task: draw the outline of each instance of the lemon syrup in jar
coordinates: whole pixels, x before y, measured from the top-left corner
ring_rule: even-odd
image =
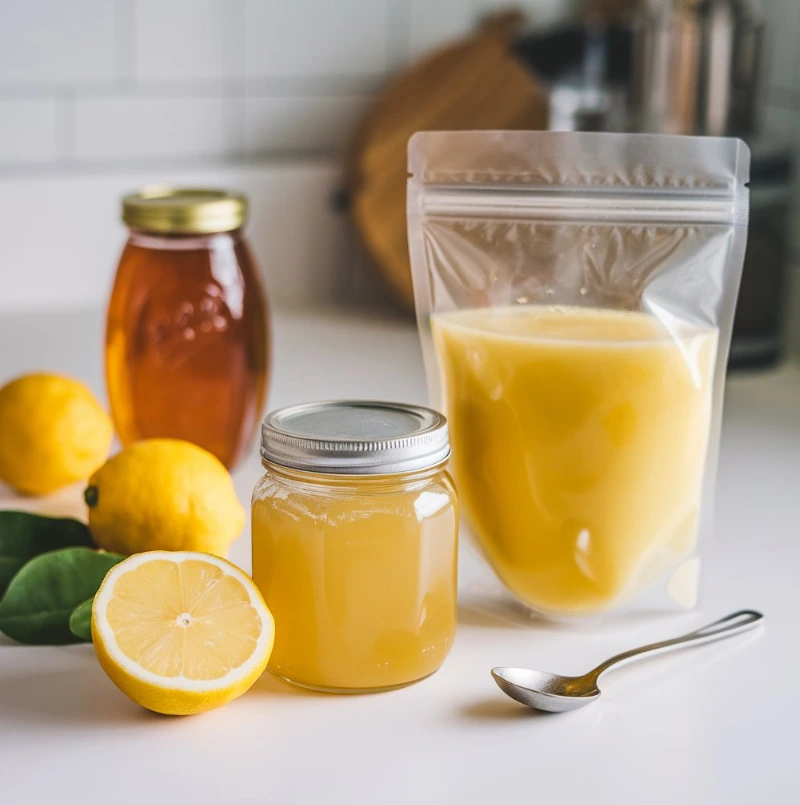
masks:
[[[253,577],[276,621],[276,638],[268,669],[294,684],[330,692],[367,692],[399,687],[429,676],[441,666],[451,647],[456,630],[456,580],[458,515],[454,487],[445,467],[449,454],[446,419],[430,409],[389,403],[339,402],[294,406],[268,415],[262,426],[262,457],[266,472],[254,490],[252,526]]]
[[[242,233],[248,205],[242,196],[214,190],[186,190],[157,187],[124,198],[123,219],[131,231],[119,264],[108,310],[106,334],[106,378],[111,411],[117,432],[124,446],[144,438],[167,437],[184,439],[211,451],[230,469],[252,437],[263,409],[268,371],[268,317],[257,269]]]

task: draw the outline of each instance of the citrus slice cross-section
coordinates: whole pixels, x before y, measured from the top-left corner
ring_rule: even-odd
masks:
[[[223,705],[247,691],[264,670],[272,650],[274,635],[274,621],[254,582],[244,572],[226,560],[205,553],[153,551],[132,556],[111,569],[95,597],[92,613],[92,635],[99,661],[111,680],[130,698],[147,709],[166,714],[195,714]]]

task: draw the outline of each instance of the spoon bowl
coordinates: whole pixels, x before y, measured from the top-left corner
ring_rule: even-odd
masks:
[[[551,712],[563,712],[579,708],[595,700],[600,694],[600,690],[584,677],[567,677],[529,669],[506,667],[496,667],[491,673],[498,686],[510,697],[523,704],[536,709]]]
[[[563,712],[579,708],[596,700],[601,695],[597,683],[600,676],[611,667],[621,665],[641,657],[662,653],[692,645],[703,644],[747,631],[761,625],[764,615],[752,610],[744,610],[732,614],[688,634],[630,650],[614,656],[583,676],[575,677],[558,675],[540,671],[511,667],[497,667],[491,670],[492,676],[500,688],[511,698],[529,707],[550,712]]]

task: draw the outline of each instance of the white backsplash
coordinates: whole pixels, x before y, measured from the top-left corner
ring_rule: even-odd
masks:
[[[264,266],[275,303],[292,305],[326,298],[371,301],[381,296],[381,284],[370,278],[342,217],[331,210],[330,196],[338,188],[342,150],[364,110],[387,76],[428,49],[469,31],[484,14],[509,6],[519,6],[541,25],[569,16],[581,0],[152,0],[0,0],[0,259],[4,280],[0,310],[103,303],[125,232],[118,220],[118,197],[146,182],[173,180],[241,187],[250,193],[254,215],[249,234]],[[796,0],[757,0],[770,23],[765,125],[770,134],[800,144],[800,2]],[[793,318],[800,348],[800,277]]]
[[[5,234],[0,242],[0,262],[3,274],[3,292],[0,296],[0,311],[101,306],[107,298],[127,231],[119,220],[119,198],[142,185],[160,181],[182,185],[237,187],[254,200],[247,230],[249,240],[263,270],[272,302],[282,306],[299,306],[347,299],[354,303],[380,300],[383,289],[363,264],[360,251],[342,217],[329,202],[340,181],[338,169],[329,160],[306,160],[297,162],[224,164],[201,168],[197,167],[68,172],[57,174],[0,178],[0,219]]]
[[[309,149],[335,156],[374,93],[388,75],[427,48],[467,33],[483,15],[509,5],[520,7],[541,23],[569,14],[578,0],[309,0],[31,0],[0,0],[0,169],[51,166],[55,172],[67,166],[112,168],[162,159],[228,159]]]
[[[426,48],[466,33],[482,15],[510,4],[497,0],[117,0],[0,0],[0,259],[4,276],[0,311],[104,303],[125,233],[118,219],[120,196],[146,183],[171,181],[242,188],[250,194],[252,214],[248,233],[266,274],[273,301],[281,306],[342,299],[367,304],[385,301],[387,291],[370,273],[342,215],[332,210],[331,198],[339,186],[342,151],[372,97],[388,76]],[[543,23],[569,13],[577,0],[525,0],[515,3]]]

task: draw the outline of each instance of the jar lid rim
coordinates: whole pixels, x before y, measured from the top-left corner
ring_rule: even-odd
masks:
[[[243,226],[247,217],[248,205],[247,198],[242,194],[221,189],[164,185],[149,185],[122,198],[122,221],[131,228],[161,234],[209,234],[236,230]]]
[[[426,407],[408,404],[365,400],[335,400],[309,403],[281,408],[264,417],[261,430],[261,457],[271,463],[304,471],[348,475],[378,475],[408,472],[430,468],[447,460],[450,454],[447,420],[441,413]]]

